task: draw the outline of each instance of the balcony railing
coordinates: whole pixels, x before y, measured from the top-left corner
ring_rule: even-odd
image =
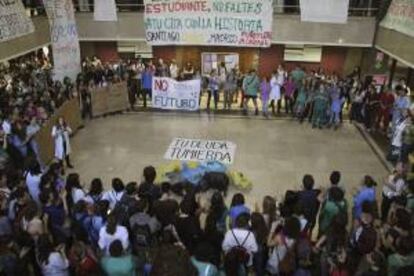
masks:
[[[350,5],[347,13],[351,16],[376,16],[378,9],[378,1],[374,0],[350,0]],[[300,14],[300,8],[298,4],[299,0],[274,0],[274,14]],[[129,0],[115,0],[118,13],[119,12],[143,12],[144,8],[143,1]],[[32,16],[43,15],[45,14],[44,7],[36,0],[22,0],[26,7],[28,14]],[[93,12],[94,5],[92,0],[73,0],[74,6],[76,12]],[[294,3],[293,5],[289,3]]]

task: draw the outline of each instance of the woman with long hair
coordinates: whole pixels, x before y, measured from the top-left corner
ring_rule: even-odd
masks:
[[[270,228],[273,222],[276,221],[277,217],[277,210],[276,201],[273,197],[269,196],[265,196],[263,199],[262,206],[262,214],[266,224],[267,228]]]
[[[265,269],[267,261],[267,238],[269,233],[269,229],[267,226],[263,215],[257,212],[253,212],[251,216],[251,229],[255,236],[257,243],[258,247],[258,251],[254,253],[253,258],[253,265],[256,275],[265,275]]]
[[[108,216],[107,221],[105,226],[100,229],[99,234],[99,239],[98,244],[100,249],[107,255],[109,254],[109,247],[114,240],[120,240],[122,244],[123,250],[127,250],[129,246],[129,235],[126,227],[119,225],[118,224],[116,216],[113,213]]]
[[[52,136],[54,140],[55,146],[55,157],[59,162],[63,163],[64,159],[68,168],[73,168],[73,167],[70,161],[69,155],[71,152],[70,142],[69,137],[72,132],[72,130],[67,124],[64,118],[60,116],[57,120],[56,124],[53,126],[52,131]]]
[[[43,235],[39,237],[37,245],[37,259],[42,271],[43,276],[69,276],[69,262],[66,256],[65,250],[65,246],[63,244],[56,246],[53,245],[48,235]]]

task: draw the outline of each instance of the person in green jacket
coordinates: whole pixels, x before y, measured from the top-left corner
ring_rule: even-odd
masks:
[[[110,256],[101,258],[101,265],[102,269],[106,275],[111,276],[135,276],[136,274],[137,262],[131,254],[124,254],[122,244],[120,240],[116,240],[111,243],[109,248]]]
[[[403,275],[408,275],[401,271],[403,268],[414,265],[414,245],[413,241],[411,237],[401,237],[397,242],[396,253],[390,255],[387,260],[388,276]]]
[[[319,237],[326,233],[330,226],[335,216],[342,212],[346,215],[348,208],[348,204],[344,197],[344,192],[340,188],[336,187],[329,188],[329,196],[322,205],[320,212],[319,219],[319,233],[318,237]]]
[[[329,100],[328,97],[327,92],[324,85],[320,83],[319,90],[318,88],[314,99],[313,114],[312,118],[313,128],[318,127],[321,129],[323,124],[325,120]]]
[[[246,116],[248,113],[248,103],[251,98],[253,102],[255,109],[255,115],[259,115],[257,100],[257,94],[260,88],[260,81],[254,69],[253,69],[251,70],[250,70],[248,75],[244,78],[243,82],[244,98],[244,108],[243,112]]]
[[[298,117],[296,118],[301,118],[305,110],[305,106],[307,102],[309,87],[308,83],[305,78],[302,80],[302,84],[298,90],[299,90],[298,95],[296,99],[295,106],[295,115]]]

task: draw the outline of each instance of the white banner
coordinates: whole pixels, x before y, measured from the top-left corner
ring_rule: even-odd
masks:
[[[390,6],[384,19],[382,20],[380,25],[386,28],[398,31],[414,38],[414,0],[393,0]]]
[[[167,150],[164,156],[165,159],[170,160],[193,161],[203,162],[204,161],[218,161],[224,164],[232,164],[234,160],[234,157],[236,149],[236,144],[228,141],[214,140],[188,139],[184,138],[174,138]]]
[[[344,24],[347,22],[348,14],[349,0],[300,0],[301,21],[320,22],[325,23],[339,23]]]
[[[53,78],[56,80],[63,80],[66,76],[70,78],[74,81],[81,69],[80,64],[80,49],[76,22],[74,16],[74,12],[72,0],[44,0],[44,4],[46,9],[49,20],[53,57],[53,67],[54,73]]]
[[[94,20],[97,21],[117,21],[117,14],[116,9],[115,0],[95,0],[94,3]]]
[[[170,78],[158,77],[154,77],[152,85],[152,107],[156,108],[174,110],[183,110],[194,111],[199,109],[199,101],[201,85],[201,80],[195,80],[183,81],[179,82],[175,80]]]
[[[269,47],[271,43],[273,12],[272,0],[188,0],[184,1],[178,0],[145,0],[145,16],[146,38],[147,42],[152,45],[216,45],[246,47]]]
[[[35,29],[33,23],[26,13],[23,4],[21,0],[0,0],[0,42],[9,40],[28,34],[33,33]]]

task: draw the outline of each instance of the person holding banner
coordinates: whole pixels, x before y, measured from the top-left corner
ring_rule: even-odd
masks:
[[[144,71],[142,75],[142,93],[144,108],[148,107],[147,106],[147,94],[151,100],[152,95],[152,87],[153,71],[151,70],[149,66],[147,66]]]
[[[69,137],[72,132],[71,128],[67,125],[63,117],[59,117],[56,124],[53,126],[52,131],[52,137],[54,138],[55,148],[55,157],[63,166],[63,160],[65,160],[68,168],[73,168],[73,166],[70,161],[69,156],[71,149],[70,144]]]
[[[244,115],[248,115],[248,103],[250,99],[253,101],[255,109],[255,113],[256,117],[259,114],[257,100],[257,94],[259,90],[260,86],[260,82],[255,70],[253,69],[251,70],[250,70],[248,75],[244,78],[243,84],[244,98],[243,105],[244,103],[244,108],[243,113]]]

